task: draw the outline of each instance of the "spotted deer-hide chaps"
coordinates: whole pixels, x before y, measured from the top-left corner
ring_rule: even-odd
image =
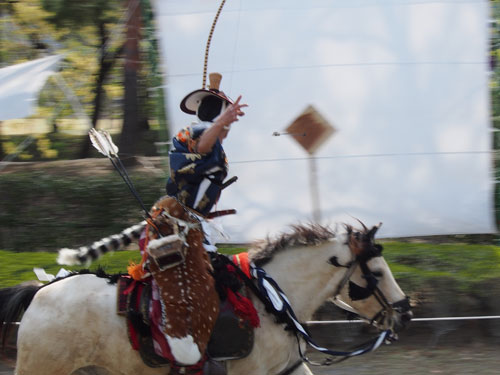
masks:
[[[215,286],[215,282],[211,274],[212,267],[209,258],[203,245],[204,236],[200,225],[188,230],[182,249],[184,260],[171,267],[160,267],[152,258],[149,249],[148,266],[159,288],[163,311],[163,331],[166,337],[173,356],[179,364],[190,365],[197,363],[203,358],[214,326],[219,312],[220,301]],[[172,223],[178,223],[174,219],[168,220],[167,216],[177,218],[183,221],[192,223],[197,222],[176,199],[169,197],[164,197],[157,202],[152,210],[153,221],[156,228],[149,226],[147,232],[149,243],[158,237],[157,229],[165,236],[173,233]],[[158,215],[159,212],[164,212],[168,215]]]

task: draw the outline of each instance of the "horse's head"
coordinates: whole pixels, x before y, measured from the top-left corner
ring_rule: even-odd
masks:
[[[382,255],[382,246],[375,243],[374,237],[380,225],[368,229],[363,224],[363,229],[358,231],[347,225],[344,244],[347,258],[344,253],[343,260],[336,256],[331,258],[330,262],[333,266],[345,268],[345,273],[337,288],[333,301],[339,306],[358,315],[363,319],[375,325],[380,329],[392,329],[397,331],[405,327],[410,321],[413,315],[410,309],[409,299],[402,291],[392,275],[391,271]]]

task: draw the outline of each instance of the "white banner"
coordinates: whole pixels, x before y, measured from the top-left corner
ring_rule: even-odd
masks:
[[[39,92],[42,88],[50,75],[57,71],[62,55],[55,55],[10,66],[0,69],[0,121],[12,119],[18,119],[30,116],[33,112],[36,106]]]
[[[208,71],[223,73],[221,89],[232,98],[243,95],[242,102],[250,104],[244,117],[234,125],[224,144],[230,163],[230,175],[237,175],[240,179],[223,193],[217,209],[236,208],[239,214],[221,219],[232,241],[248,241],[284,230],[288,224],[312,221],[310,165],[305,152],[290,136],[271,136],[274,131],[281,132],[310,104],[338,131],[316,152],[322,224],[356,223],[355,217],[370,226],[383,221],[380,237],[495,232],[488,80],[488,1],[482,1],[319,0],[315,1],[231,0],[225,5],[215,29],[209,56]],[[167,102],[172,134],[195,119],[179,110],[179,103],[188,92],[201,88],[205,47],[211,25],[220,2],[211,0],[156,1],[161,47],[168,91]]]

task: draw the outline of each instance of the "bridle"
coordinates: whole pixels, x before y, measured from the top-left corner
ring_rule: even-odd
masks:
[[[391,312],[404,313],[411,309],[408,296],[399,301],[390,303],[382,291],[378,286],[379,282],[376,276],[368,267],[367,262],[374,257],[381,256],[382,249],[382,245],[372,245],[373,248],[371,252],[362,251],[356,255],[353,260],[346,265],[340,264],[336,256],[330,258],[330,262],[333,266],[346,268],[346,271],[341,281],[336,288],[332,301],[339,307],[357,316],[372,325],[381,328],[385,320]],[[350,305],[340,298],[342,289],[349,283],[349,295],[352,300],[358,300],[365,299],[373,295],[381,307],[378,313],[372,318],[366,317]],[[363,277],[366,281],[367,287],[361,287],[350,280],[357,267],[360,267]],[[352,248],[349,240],[348,245],[352,253],[356,253]],[[393,330],[394,321],[392,321],[389,329]]]
[[[351,352],[340,352],[316,347],[310,338],[303,334],[307,342],[314,348],[330,356],[321,362],[313,362],[305,356],[300,346],[299,336],[297,335],[298,348],[300,359],[278,374],[281,375],[290,375],[303,361],[313,365],[325,366],[337,363],[351,357],[367,353],[374,350],[380,346],[382,342],[388,342],[396,340],[397,336],[394,330],[395,321],[391,319],[389,327],[383,327],[384,321],[393,312],[404,313],[410,310],[410,306],[408,297],[391,304],[378,285],[377,273],[372,272],[368,266],[367,262],[374,257],[382,255],[382,246],[373,243],[373,237],[378,227],[364,233],[354,232],[348,228],[348,239],[347,244],[354,257],[347,265],[340,264],[336,255],[330,258],[329,263],[336,267],[347,268],[334,293],[333,302],[341,308],[348,311],[381,330],[379,337],[366,343]],[[379,312],[372,318],[365,317],[353,307],[340,298],[342,290],[349,284],[349,295],[352,300],[359,300],[367,298],[373,295],[381,306]],[[359,266],[363,276],[367,283],[367,287],[361,287],[351,281],[351,277]],[[354,248],[353,244],[360,244],[368,245]],[[341,357],[334,361],[333,357]],[[353,235],[356,241],[351,241]]]
[[[367,263],[372,257],[381,256],[382,247],[373,243],[374,235],[378,227],[364,233],[353,233],[350,227],[348,227],[348,246],[354,256],[353,260],[346,265],[341,265],[335,255],[328,260],[333,266],[347,268],[345,273],[335,292],[334,301],[342,308],[356,314],[366,321],[381,328],[381,332],[377,338],[373,339],[351,351],[340,351],[328,349],[317,344],[310,335],[305,327],[301,324],[292,308],[288,299],[277,283],[261,268],[254,265],[251,269],[252,278],[244,277],[250,288],[266,307],[267,311],[275,315],[280,323],[285,323],[288,329],[294,332],[297,341],[300,359],[284,369],[278,375],[290,375],[303,362],[315,365],[330,365],[352,357],[361,355],[377,349],[383,342],[392,341],[396,338],[392,326],[388,329],[383,329],[382,325],[383,321],[382,317],[388,316],[391,311],[400,311],[405,312],[409,310],[408,298],[391,304],[377,285],[378,281],[375,273],[370,270]],[[367,281],[367,287],[358,289],[367,289],[359,299],[375,295],[382,308],[378,314],[372,319],[364,317],[355,309],[340,299],[341,292],[348,282],[353,289],[355,284],[350,280],[358,265]],[[320,363],[310,361],[304,354],[301,348],[301,340],[317,351],[330,356]],[[362,244],[370,246],[351,246]],[[333,361],[334,357],[341,358]]]

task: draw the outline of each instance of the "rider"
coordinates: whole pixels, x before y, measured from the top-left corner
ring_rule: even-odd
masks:
[[[238,121],[239,117],[244,115],[243,108],[248,106],[244,104],[240,104],[241,96],[234,102],[223,93],[219,88],[222,75],[218,73],[210,73],[209,78],[210,82],[209,89],[199,89],[189,93],[182,101],[179,108],[186,113],[196,115],[200,121],[184,128],[173,138],[173,148],[169,154],[170,174],[166,187],[167,194],[176,198],[183,204],[193,210],[203,218],[207,217],[219,198],[227,172],[227,160],[222,145],[223,140],[227,137],[232,123]],[[206,250],[216,250],[212,247]]]
[[[200,121],[184,128],[173,138],[173,149],[169,152],[170,175],[166,185],[167,195],[175,198],[182,204],[190,209],[200,220],[204,234],[203,248],[210,253],[204,254],[211,262],[214,279],[213,284],[214,290],[221,300],[231,298],[234,304],[238,303],[240,314],[245,313],[249,317],[257,317],[252,320],[257,326],[258,322],[257,313],[247,298],[239,295],[237,290],[233,291],[228,289],[227,285],[216,280],[228,280],[226,263],[221,263],[215,245],[211,243],[210,232],[210,226],[206,219],[210,217],[211,210],[218,201],[227,173],[227,160],[222,145],[230,130],[231,124],[245,114],[242,110],[247,104],[240,104],[241,96],[234,102],[218,89],[222,76],[218,73],[213,73],[209,75],[210,82],[209,89],[199,89],[188,94],[182,101],[180,105],[182,111],[186,113],[196,115]],[[210,323],[216,322],[211,318],[217,319],[219,309],[212,309],[202,312],[203,316],[210,316]],[[209,282],[203,290],[203,296],[193,296],[192,298],[200,297],[204,300],[211,300]],[[201,348],[205,342],[198,337],[197,347]],[[195,310],[203,309],[198,305],[192,305]],[[194,245],[192,250],[197,252],[196,243],[188,245]],[[236,324],[241,324],[239,319],[233,319]],[[239,285],[237,281],[230,286],[235,287]],[[233,177],[225,185],[235,181]],[[200,313],[196,310],[193,314]],[[236,294],[239,299],[234,298]]]
[[[188,114],[195,114],[200,121],[181,130],[173,139],[173,148],[169,154],[170,174],[166,187],[168,197],[163,198],[153,207],[148,228],[144,231],[143,256],[140,264],[129,267],[129,274],[136,280],[141,280],[150,271],[152,278],[152,294],[155,301],[153,326],[159,329],[156,353],[173,361],[172,365],[179,374],[183,366],[198,366],[204,363],[208,343],[219,314],[219,304],[226,299],[234,308],[237,318],[226,317],[225,321],[233,321],[236,327],[241,326],[240,317],[248,320],[254,327],[259,325],[258,315],[249,298],[239,294],[241,284],[235,272],[231,270],[210,240],[210,228],[207,219],[213,216],[212,209],[219,197],[221,190],[235,179],[224,183],[227,173],[227,162],[222,143],[229,133],[231,124],[245,114],[242,110],[247,104],[240,104],[241,96],[234,102],[218,89],[222,75],[213,72],[210,76],[210,89],[201,89],[190,93],[181,101],[181,109]],[[197,217],[202,227],[202,233],[197,230],[189,234],[191,217],[183,210],[177,210],[181,203]],[[169,217],[165,225],[171,225],[172,235],[160,236],[162,219]],[[152,217],[159,218],[156,223]]]

